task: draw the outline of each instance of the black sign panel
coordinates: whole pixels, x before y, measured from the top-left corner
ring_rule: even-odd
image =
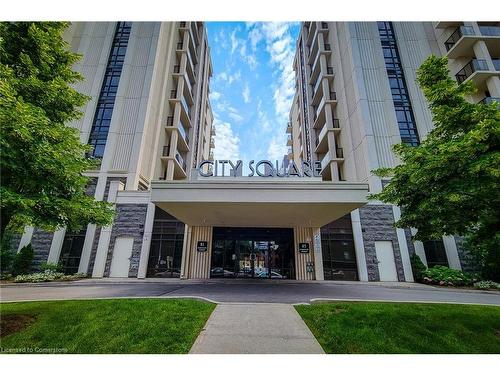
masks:
[[[200,252],[206,252],[208,248],[208,242],[206,241],[198,241],[197,244],[197,251]]]
[[[299,253],[309,253],[309,243],[299,243]]]

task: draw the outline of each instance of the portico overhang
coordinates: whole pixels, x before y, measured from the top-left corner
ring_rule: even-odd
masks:
[[[193,180],[189,181],[153,181],[151,187],[151,199],[154,204],[186,224],[193,226],[263,227],[320,227],[343,216],[367,203],[368,184],[360,183],[293,180],[285,178],[264,178],[254,182],[249,179],[226,179],[216,178],[208,181]]]

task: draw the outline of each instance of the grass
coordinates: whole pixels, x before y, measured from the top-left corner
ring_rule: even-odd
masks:
[[[351,303],[343,302],[296,306],[296,309],[323,348],[328,353],[492,353],[500,353],[500,307],[472,305],[401,303]]]
[[[169,353],[174,354],[187,353],[215,307],[214,304],[194,300],[168,299],[113,299],[107,300],[60,301],[9,303],[0,303],[0,312],[2,320],[12,314],[17,314],[20,318],[35,317],[29,325],[16,332],[1,338],[0,345],[3,352],[14,349],[30,352],[57,350],[55,352],[78,353]]]

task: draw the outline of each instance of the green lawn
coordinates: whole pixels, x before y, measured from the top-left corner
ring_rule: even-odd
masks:
[[[187,353],[215,307],[214,304],[192,300],[167,299],[116,299],[108,300],[58,301],[11,303],[0,303],[1,318],[5,323],[8,319],[8,315],[15,314],[23,315],[16,322],[26,319],[33,321],[26,328],[1,338],[0,346],[3,352],[12,348],[40,348],[44,349],[59,348],[65,349],[69,353]]]
[[[382,303],[360,302],[351,303],[344,302],[295,306],[296,309],[327,353],[500,353],[500,307],[469,305],[402,303]]]

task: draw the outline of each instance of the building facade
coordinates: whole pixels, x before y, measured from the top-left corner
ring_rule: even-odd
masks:
[[[314,280],[413,281],[409,256],[415,251],[427,265],[443,264],[459,269],[466,266],[459,239],[452,236],[426,243],[411,242],[411,229],[396,229],[393,225],[400,215],[399,207],[367,201],[367,193],[380,191],[384,183],[370,171],[398,164],[390,146],[402,142],[417,145],[434,126],[425,99],[415,82],[415,71],[429,54],[447,55],[458,80],[472,79],[481,88],[474,100],[500,98],[498,54],[500,35],[498,24],[465,23],[345,22],[303,22],[294,61],[296,91],[287,128],[289,153],[279,166],[264,160],[251,165],[253,176],[243,176],[239,161],[214,160],[213,116],[208,96],[212,68],[206,30],[202,22],[89,22],[72,24],[65,36],[72,49],[84,57],[74,66],[86,79],[75,87],[92,98],[83,109],[84,116],[71,125],[80,130],[81,141],[94,147],[89,156],[101,160],[99,169],[86,173],[92,178],[87,193],[116,205],[116,218],[109,228],[91,225],[76,234],[61,230],[51,233],[27,227],[18,248],[31,242],[35,250],[37,267],[43,261],[62,263],[66,272],[82,272],[94,277],[165,277],[194,278],[239,277]]]

